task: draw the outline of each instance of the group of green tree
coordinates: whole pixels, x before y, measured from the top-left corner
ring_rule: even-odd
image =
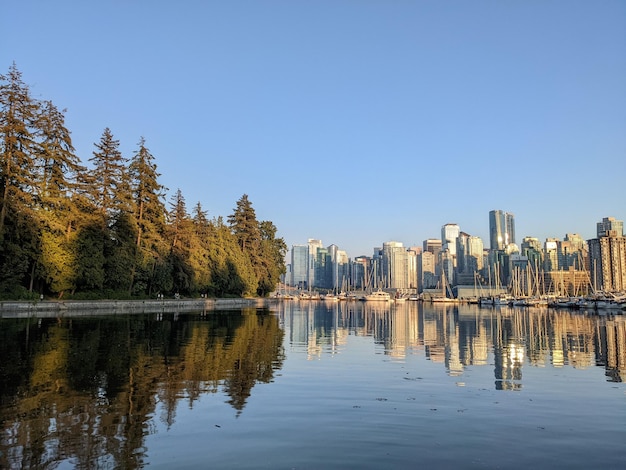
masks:
[[[14,63],[5,75],[0,75],[0,296],[4,298],[27,298],[41,295],[80,298],[112,298],[152,297],[159,294],[168,295],[225,297],[232,296],[265,296],[274,289],[285,270],[284,259],[287,247],[272,221],[258,221],[252,204],[245,193],[237,202],[232,215],[209,219],[199,201],[189,213],[182,191],[178,189],[166,204],[166,188],[160,184],[155,160],[142,136],[131,158],[124,158],[110,129],[105,128],[86,167],[75,152],[64,114],[50,100],[35,100]]]

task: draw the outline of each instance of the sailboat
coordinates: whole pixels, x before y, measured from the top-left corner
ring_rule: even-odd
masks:
[[[441,283],[442,287],[442,291],[441,295],[431,297],[431,301],[434,303],[458,303],[458,299],[452,297],[448,297],[448,290],[450,290],[449,286],[446,279],[444,270],[442,268]]]

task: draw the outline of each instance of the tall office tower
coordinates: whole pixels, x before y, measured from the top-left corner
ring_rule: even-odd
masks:
[[[612,230],[616,231],[618,236],[623,236],[623,221],[616,220],[614,217],[606,217],[602,219],[602,221],[597,223],[597,237],[600,238],[606,236],[606,231]]]
[[[436,256],[431,251],[426,250],[419,255],[418,264],[419,286],[420,292],[425,289],[434,288],[437,284],[438,280],[436,274]]]
[[[317,264],[319,263],[318,250],[323,248],[322,241],[317,239],[308,239],[308,247],[309,251],[308,264],[307,283],[310,288],[317,287],[321,287],[319,284],[324,282],[321,280],[317,279],[316,274],[320,271],[317,268]]]
[[[448,250],[451,256],[454,258],[456,257],[456,241],[459,236],[460,232],[460,227],[456,224],[446,224],[442,226],[441,233],[442,250]]]
[[[327,248],[330,259],[330,287],[334,289],[340,288],[340,283],[338,269],[338,253],[339,249],[337,245],[331,244]]]
[[[407,249],[407,276],[408,288],[417,290],[418,286],[418,257],[422,251],[420,247],[411,247]]]
[[[314,287],[328,289],[332,287],[332,266],[330,254],[326,248],[316,248],[315,273],[314,277],[315,281]]]
[[[293,245],[291,252],[291,260],[292,272],[291,285],[299,288],[308,289],[308,255],[309,249],[308,245]]]
[[[407,253],[401,242],[392,241],[383,243],[382,271],[383,277],[383,288],[397,288],[402,289],[408,287],[407,260]]]
[[[384,279],[382,266],[383,262],[383,249],[380,247],[374,247],[373,252],[371,270],[370,274],[367,281],[366,288],[369,289],[377,288],[379,286],[383,284],[383,279]]]
[[[457,272],[465,274],[473,274],[481,270],[483,266],[483,250],[484,248],[482,239],[476,236],[472,236],[464,232],[461,232],[457,240]]]
[[[503,250],[510,244],[515,243],[515,239],[514,214],[498,210],[493,210],[489,212],[490,250]]]
[[[588,240],[590,267],[591,276],[594,289],[610,292],[621,292],[626,290],[626,238],[619,230],[607,230],[604,236],[594,239]]]
[[[333,289],[347,289],[350,284],[349,262],[349,258],[346,251],[337,249],[338,250],[333,250],[334,255],[332,259],[333,269]]]

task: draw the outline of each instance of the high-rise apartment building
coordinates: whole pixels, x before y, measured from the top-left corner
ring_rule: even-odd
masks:
[[[484,248],[482,239],[476,236],[472,236],[464,232],[461,232],[457,240],[457,269],[458,273],[471,275],[473,279],[474,273],[483,269],[483,250]]]
[[[436,256],[431,251],[425,250],[418,257],[418,266],[419,290],[422,291],[426,289],[434,288],[438,284],[438,279],[436,273]]]
[[[390,288],[403,289],[408,287],[408,257],[406,249],[401,242],[392,241],[383,243],[382,271],[384,283],[382,287]]]
[[[489,212],[489,216],[490,250],[505,250],[508,245],[515,243],[515,231],[514,214],[498,210],[493,210]]]
[[[626,291],[626,237],[623,236],[623,221],[618,221],[611,217],[608,217],[598,224],[598,233],[601,233],[601,228],[612,227],[604,231],[604,235],[594,239],[588,240],[590,272],[594,289],[610,292]]]

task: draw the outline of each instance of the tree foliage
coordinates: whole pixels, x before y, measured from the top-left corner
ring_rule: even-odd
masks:
[[[160,182],[155,159],[142,136],[131,158],[124,158],[119,142],[108,127],[103,131],[85,167],[73,146],[70,132],[65,125],[65,113],[48,100],[40,101],[33,98],[14,63],[5,75],[0,75],[0,297],[9,298],[44,295],[86,297],[143,297],[156,295],[265,296],[274,290],[284,269],[286,246],[273,223],[266,221],[259,222],[248,196],[243,194],[225,223],[221,217],[210,219],[199,202],[195,205],[190,216],[182,191],[178,189],[171,198],[168,208],[165,204],[166,189]]]

